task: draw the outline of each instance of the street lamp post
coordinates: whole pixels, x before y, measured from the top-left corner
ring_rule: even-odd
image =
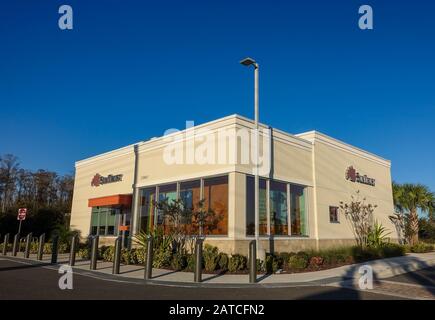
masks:
[[[259,163],[259,64],[253,59],[248,57],[239,62],[245,66],[254,66],[254,111],[255,119],[254,117],[255,129],[255,141],[254,145],[255,151],[255,155],[254,174],[255,172],[254,196],[255,206],[254,204],[255,216],[255,238],[257,245],[257,258],[263,260],[265,259],[264,255],[265,255],[264,251],[261,249],[261,245],[259,241],[259,169],[258,171]]]

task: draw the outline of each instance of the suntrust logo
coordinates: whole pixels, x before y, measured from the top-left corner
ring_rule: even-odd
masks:
[[[96,187],[97,187],[104,184],[117,182],[122,181],[123,174],[113,175],[109,175],[105,177],[97,173],[98,174],[95,174],[91,181],[91,186]]]
[[[164,141],[168,143],[164,149],[163,156],[164,164],[170,165],[244,165],[249,167],[254,174],[258,167],[258,175],[267,175],[270,173],[271,139],[271,130],[267,128],[252,129],[244,127],[232,128],[221,128],[214,130],[207,128],[194,128],[194,121],[186,121],[186,130],[181,133],[180,130],[174,129],[166,130],[164,134]]]
[[[346,170],[345,178],[350,181],[368,185],[373,186],[375,186],[375,179],[371,178],[370,178],[366,175],[361,175],[352,167],[354,166],[349,166]]]

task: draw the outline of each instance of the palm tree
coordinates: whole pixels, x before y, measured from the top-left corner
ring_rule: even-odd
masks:
[[[427,186],[420,184],[404,184],[400,185],[393,182],[393,194],[394,204],[397,210],[402,213],[406,212],[409,216],[408,220],[410,233],[410,244],[413,245],[418,243],[419,220],[418,219],[418,209],[431,215],[433,212],[433,204],[435,200],[435,195],[431,192]]]

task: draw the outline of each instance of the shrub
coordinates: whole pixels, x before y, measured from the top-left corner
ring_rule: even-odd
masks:
[[[127,264],[128,265],[133,263],[132,254],[132,252],[130,250],[126,249],[122,249],[121,252],[121,263]]]
[[[43,252],[45,254],[51,254],[52,248],[52,244],[50,243],[44,243]]]
[[[88,260],[89,258],[90,260],[90,253],[89,248],[83,248],[79,249],[79,250],[77,254],[80,258]]]
[[[159,249],[155,251],[153,258],[153,267],[156,268],[162,268],[170,266],[172,259],[172,254],[171,250],[160,248]]]
[[[349,263],[353,263],[354,261],[350,248],[333,248],[331,249],[321,250],[317,252],[313,252],[312,256],[318,256],[322,258],[323,260],[323,265],[332,266],[344,264]]]
[[[247,258],[244,256],[237,254],[234,255],[233,254],[229,260],[228,266],[228,270],[231,272],[242,271],[240,270],[245,270],[247,265]]]
[[[218,254],[218,261],[219,269],[223,271],[227,271],[228,269],[229,258],[227,254],[222,252]]]
[[[265,264],[262,260],[258,259],[257,258],[256,263],[257,272],[262,272],[266,271]]]
[[[282,269],[287,270],[288,268],[288,262],[291,255],[291,254],[286,252],[282,252],[278,254],[282,262]]]
[[[298,252],[298,254],[290,256],[288,263],[290,269],[297,270],[302,270],[306,268],[308,264],[308,256],[303,254],[299,254]]]
[[[410,252],[415,253],[424,253],[429,252],[433,250],[433,246],[432,245],[421,242],[418,243],[410,247]]]
[[[282,258],[279,256],[278,256],[271,254],[266,257],[265,268],[267,273],[274,273],[279,270],[282,266]]]
[[[187,256],[187,267],[184,269],[187,271],[192,271],[190,272],[194,271],[195,267],[195,256],[194,254],[190,254],[188,255]]]
[[[113,246],[109,246],[111,247],[108,247],[103,250],[101,250],[100,255],[103,260],[109,262],[113,262],[114,256],[114,251],[115,251]],[[102,247],[101,249],[103,249]]]
[[[134,251],[134,259],[135,263],[142,265],[144,265],[146,260],[146,249],[144,248],[136,248]]]
[[[381,256],[381,249],[379,248],[368,247],[364,248],[360,246],[355,246],[351,248],[352,252],[352,255],[356,263],[357,262],[362,262],[380,258]]]
[[[381,256],[385,258],[401,256],[405,255],[405,247],[401,245],[392,243],[388,243],[386,244],[385,244],[380,248],[381,252]]]
[[[187,257],[185,254],[179,253],[174,254],[172,260],[171,264],[172,268],[176,270],[182,270],[186,268],[188,264]]]
[[[206,244],[203,251],[203,255],[205,266],[206,271],[211,272],[212,272],[217,269],[216,268],[218,264],[219,260],[219,256],[218,249],[217,247],[214,247],[208,244]]]
[[[309,262],[309,266],[314,269],[318,269],[322,266],[324,261],[322,257],[318,256],[314,256],[310,258]]]

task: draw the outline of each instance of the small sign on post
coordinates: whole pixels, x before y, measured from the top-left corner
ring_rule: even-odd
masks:
[[[18,211],[17,220],[19,221],[18,234],[22,233],[21,232],[21,224],[26,218],[27,212],[27,208],[19,208]]]
[[[22,221],[26,219],[27,209],[28,208],[19,208],[18,211],[17,220],[18,220]]]

